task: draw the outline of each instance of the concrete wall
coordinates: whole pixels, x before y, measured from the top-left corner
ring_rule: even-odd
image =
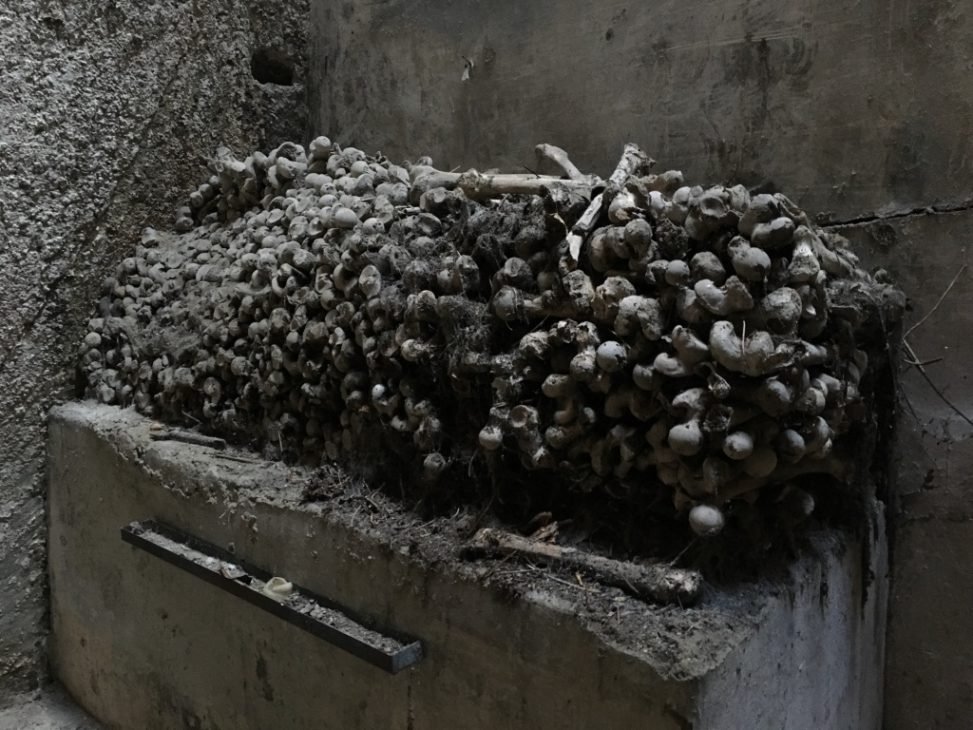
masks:
[[[645,5],[620,0],[454,1],[422,0],[367,3],[314,0],[312,112],[318,131],[328,130],[338,140],[399,155],[432,154],[444,167],[533,165],[533,144],[545,140],[567,148],[583,168],[609,173],[626,141],[638,141],[664,165],[679,166],[691,179],[774,184],[812,209],[839,219],[968,199],[973,175],[973,140],[968,133],[973,109],[967,90],[973,19],[959,0],[910,3],[875,0],[818,3],[663,1]],[[475,62],[470,81],[461,81],[465,57]]]
[[[44,416],[51,403],[72,393],[74,351],[105,274],[135,247],[142,226],[171,224],[174,209],[206,174],[200,159],[225,142],[241,152],[280,134],[282,121],[266,111],[279,102],[301,98],[306,4],[273,0],[149,0],[10,0],[0,4],[0,274],[4,283],[0,291],[0,697],[37,685],[43,673],[43,643],[46,608],[44,560]],[[290,57],[298,70],[293,85],[279,89],[255,84],[250,67],[251,52],[265,46]],[[303,131],[302,108],[293,106],[290,115],[277,115]]]
[[[735,0],[725,3],[667,0],[649,5],[616,0],[457,1],[411,0],[365,3],[312,0],[312,128],[342,141],[400,156],[431,154],[442,168],[534,165],[532,145],[543,140],[564,146],[582,167],[607,174],[625,141],[638,141],[667,167],[681,168],[693,182],[731,180],[781,189],[824,222],[853,224],[841,229],[865,246],[868,262],[891,269],[913,300],[912,324],[928,313],[970,255],[967,245],[973,195],[973,80],[973,15],[961,0],[794,3]],[[903,363],[901,376],[900,441],[895,468],[899,500],[894,515],[894,593],[891,608],[887,728],[963,728],[973,714],[973,619],[965,609],[973,595],[973,563],[965,559],[973,534],[973,428],[938,397],[911,366]],[[973,384],[970,380],[973,275],[965,270],[940,309],[909,338],[920,359],[943,358],[927,366],[929,376],[956,407],[973,416]],[[463,82],[464,57],[474,61],[471,79]]]
[[[969,365],[973,357],[973,273],[961,267],[973,265],[970,236],[973,225],[973,213],[966,210],[948,213],[925,213],[841,228],[875,264],[886,266],[914,300],[913,324],[930,315],[908,338],[920,361],[932,361],[924,369],[945,398],[941,398],[915,368],[903,362],[899,383],[899,430],[893,465],[896,480],[897,504],[893,550],[893,584],[887,670],[887,712],[890,730],[912,730],[966,728],[973,717],[973,618],[967,608],[973,604],[973,568],[967,559],[973,542],[973,427],[948,404],[973,418],[973,388]],[[960,275],[938,309],[933,309],[956,275]]]
[[[151,421],[127,409],[72,403],[54,410],[49,438],[52,642],[54,672],[79,702],[112,729],[164,730],[177,727],[234,730],[393,730],[574,730],[636,728],[651,730],[880,730],[886,555],[879,546],[864,560],[859,542],[845,534],[814,535],[812,552],[766,582],[708,589],[700,605],[690,608],[651,605],[590,581],[581,586],[516,562],[473,562],[457,559],[464,529],[451,519],[426,521],[377,492],[356,492],[354,483],[330,500],[309,503],[302,498],[306,472],[250,456],[150,438]],[[220,547],[232,544],[236,555],[423,642],[423,661],[394,677],[120,540],[119,527],[151,515]],[[879,575],[862,594],[868,572]]]

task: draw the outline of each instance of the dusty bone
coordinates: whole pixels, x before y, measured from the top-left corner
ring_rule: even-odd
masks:
[[[831,455],[821,459],[814,459],[806,458],[795,464],[779,466],[769,476],[761,477],[744,477],[731,484],[719,492],[718,497],[723,503],[740,497],[745,494],[773,484],[783,483],[802,476],[815,475],[828,476],[842,482],[846,481],[853,472],[854,464]]]
[[[592,232],[602,211],[604,197],[603,193],[599,193],[591,199],[589,206],[575,224],[567,237],[569,259],[573,264],[578,262],[583,244],[588,235]]]
[[[610,197],[622,189],[626,180],[633,175],[637,175],[643,168],[647,170],[654,162],[635,143],[626,143],[622,156],[615,170],[609,178],[606,191],[595,196],[581,217],[575,224],[567,237],[569,261],[573,264],[577,264],[585,240],[593,230],[603,210],[606,194]]]
[[[695,283],[694,288],[698,302],[711,313],[720,316],[726,316],[740,312],[748,312],[753,308],[754,304],[751,294],[743,282],[737,276],[731,276],[723,286],[718,286],[712,280],[703,279]]]
[[[461,174],[457,183],[466,196],[474,200],[482,200],[508,194],[543,195],[549,187],[553,185],[590,198],[592,184],[590,180],[564,180],[554,177],[517,174],[482,174],[475,171],[469,171]]]
[[[508,194],[533,195],[542,195],[552,186],[589,198],[591,194],[592,183],[590,179],[576,180],[565,180],[559,177],[514,173],[485,174],[472,170],[460,173],[439,171],[432,168],[428,168],[419,173],[413,182],[411,197],[416,200],[426,191],[441,187],[450,190],[458,188],[471,200],[484,200]]]
[[[614,196],[608,206],[608,218],[611,223],[617,225],[624,225],[636,219],[640,212],[635,195],[627,190],[623,189]]]
[[[750,333],[744,338],[736,335],[733,324],[726,321],[718,321],[711,327],[709,342],[714,359],[728,370],[745,374],[752,377],[763,376],[773,371],[774,367],[770,361],[775,351],[773,341],[769,333],[762,331]]]
[[[583,181],[588,180],[588,176],[581,172],[570,160],[567,152],[561,148],[547,143],[537,144],[535,150],[538,160],[549,160],[558,166],[570,180]]]
[[[209,436],[190,430],[178,428],[170,428],[164,427],[153,431],[150,435],[151,440],[164,441],[175,441],[212,448],[219,450],[225,449],[227,445],[225,440],[221,438]]]
[[[724,439],[722,446],[723,453],[728,457],[734,460],[742,460],[747,458],[753,453],[754,445],[754,440],[751,434],[745,431],[736,431],[727,435]]]
[[[678,454],[682,456],[694,456],[702,450],[705,440],[701,422],[702,416],[706,406],[706,391],[702,388],[689,388],[676,396],[672,401],[671,407],[675,410],[681,410],[687,412],[683,421],[669,429],[668,440],[669,447]]]
[[[677,603],[689,606],[698,600],[702,586],[702,575],[697,571],[672,568],[662,564],[643,565],[615,560],[575,549],[537,541],[493,528],[480,529],[463,549],[471,557],[517,557],[541,562],[554,567],[564,567],[588,572],[599,581],[619,588],[642,599],[660,603]]]
[[[750,246],[749,242],[740,235],[731,240],[727,247],[728,253],[730,254],[732,266],[739,277],[750,282],[762,281],[771,267],[771,260],[768,254],[762,249]]]
[[[564,221],[576,221],[591,201],[567,190],[600,191],[602,180],[439,172],[424,160],[407,170],[352,149],[312,156],[305,175],[300,150],[282,148],[272,154],[220,161],[223,173],[201,186],[179,219],[204,225],[200,201],[214,202],[227,223],[209,241],[193,230],[172,251],[159,235],[148,231],[137,257],[126,259],[110,288],[109,306],[85,347],[83,363],[91,396],[171,417],[186,395],[201,388],[206,398],[188,406],[215,433],[242,425],[295,456],[356,459],[350,438],[369,407],[383,428],[402,429],[416,447],[402,455],[427,472],[464,462],[471,449],[517,451],[527,469],[596,464],[601,471],[658,479],[688,499],[695,499],[701,462],[711,490],[735,487],[720,454],[732,459],[742,484],[773,484],[787,464],[828,459],[845,421],[862,419],[856,385],[868,363],[852,356],[872,280],[831,234],[825,234],[781,196],[747,196],[742,189],[685,187],[679,175],[655,189],[648,177],[623,176],[606,189],[579,265],[570,270]],[[424,386],[403,384],[403,369],[437,376],[464,398],[480,395],[505,409],[533,401],[542,382],[552,374],[573,382],[576,392],[545,404],[534,427],[511,431],[509,411],[481,425],[454,434],[432,414],[416,414],[416,403],[441,397]],[[133,323],[126,338],[140,337],[135,320],[151,321],[157,309],[178,326],[187,316],[180,289],[207,297],[218,284],[239,301],[187,313],[201,316],[199,357],[167,344],[149,359],[106,323],[114,317]],[[550,346],[523,330],[550,326],[541,320],[567,318],[602,327],[595,335]],[[710,405],[685,425],[686,413],[658,415],[674,391],[700,386]],[[475,203],[478,185],[510,180],[547,194]],[[627,416],[626,402],[633,418],[661,429],[662,441],[649,450],[614,428]],[[750,285],[755,308],[749,314],[716,301],[731,292],[718,290],[732,273]],[[463,255],[448,235],[458,209],[473,222],[476,249]],[[428,190],[409,206],[411,181],[446,182],[454,191]],[[719,236],[689,245],[689,222],[697,231],[719,225]],[[489,248],[516,229],[507,264]],[[746,415],[751,445],[725,441]],[[663,373],[677,367],[686,381],[673,387]],[[671,428],[685,458],[664,444]],[[607,299],[601,287],[626,281]],[[374,252],[384,235],[397,240]],[[752,354],[764,354],[763,363],[745,363]],[[491,456],[491,469],[508,467]],[[769,436],[759,422],[777,427]]]

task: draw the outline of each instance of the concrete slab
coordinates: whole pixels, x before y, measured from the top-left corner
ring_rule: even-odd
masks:
[[[397,728],[647,728],[664,730],[761,728],[877,730],[880,726],[886,568],[881,530],[864,560],[860,546],[846,535],[819,535],[814,552],[794,565],[789,576],[722,591],[711,590],[697,609],[649,606],[612,589],[573,585],[523,566],[455,562],[456,532],[398,511],[379,495],[349,493],[324,503],[301,504],[306,472],[187,444],[150,440],[149,421],[132,412],[82,403],[55,409],[49,426],[52,667],[69,691],[109,727],[145,730],[178,727],[218,730]],[[394,677],[120,540],[119,528],[135,519],[161,519],[365,615],[377,625],[419,637],[427,650],[424,661]],[[863,577],[868,570],[877,577],[863,594]]]

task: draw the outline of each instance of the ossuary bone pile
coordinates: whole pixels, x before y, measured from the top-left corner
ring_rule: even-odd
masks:
[[[213,175],[178,213],[174,232],[145,231],[140,244],[109,281],[81,350],[81,365],[89,396],[170,421],[197,421],[212,433],[265,445],[281,458],[362,464],[378,451],[427,490],[467,477],[470,460],[481,458],[496,480],[507,470],[542,472],[573,490],[665,491],[698,533],[719,531],[727,502],[756,499],[763,487],[786,484],[808,474],[846,475],[848,462],[837,456],[846,433],[870,415],[860,387],[870,368],[863,332],[867,303],[895,291],[864,272],[842,238],[814,227],[807,215],[781,194],[751,194],[743,186],[688,187],[678,171],[650,174],[651,161],[633,145],[609,181],[582,175],[564,158],[565,178],[439,173],[427,158],[403,167],[321,137],[305,148],[293,143],[239,160],[223,148],[211,162]]]

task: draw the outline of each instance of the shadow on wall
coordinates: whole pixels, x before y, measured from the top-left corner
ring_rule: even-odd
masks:
[[[307,116],[307,104],[302,64],[295,60],[290,53],[279,48],[263,46],[253,51],[250,60],[250,71],[255,82],[253,90],[254,102],[263,124],[259,148],[268,151],[287,141],[305,141],[308,135]]]
[[[258,83],[282,86],[292,86],[295,82],[295,62],[282,51],[268,48],[259,48],[252,53],[250,64],[251,72],[254,78]]]

